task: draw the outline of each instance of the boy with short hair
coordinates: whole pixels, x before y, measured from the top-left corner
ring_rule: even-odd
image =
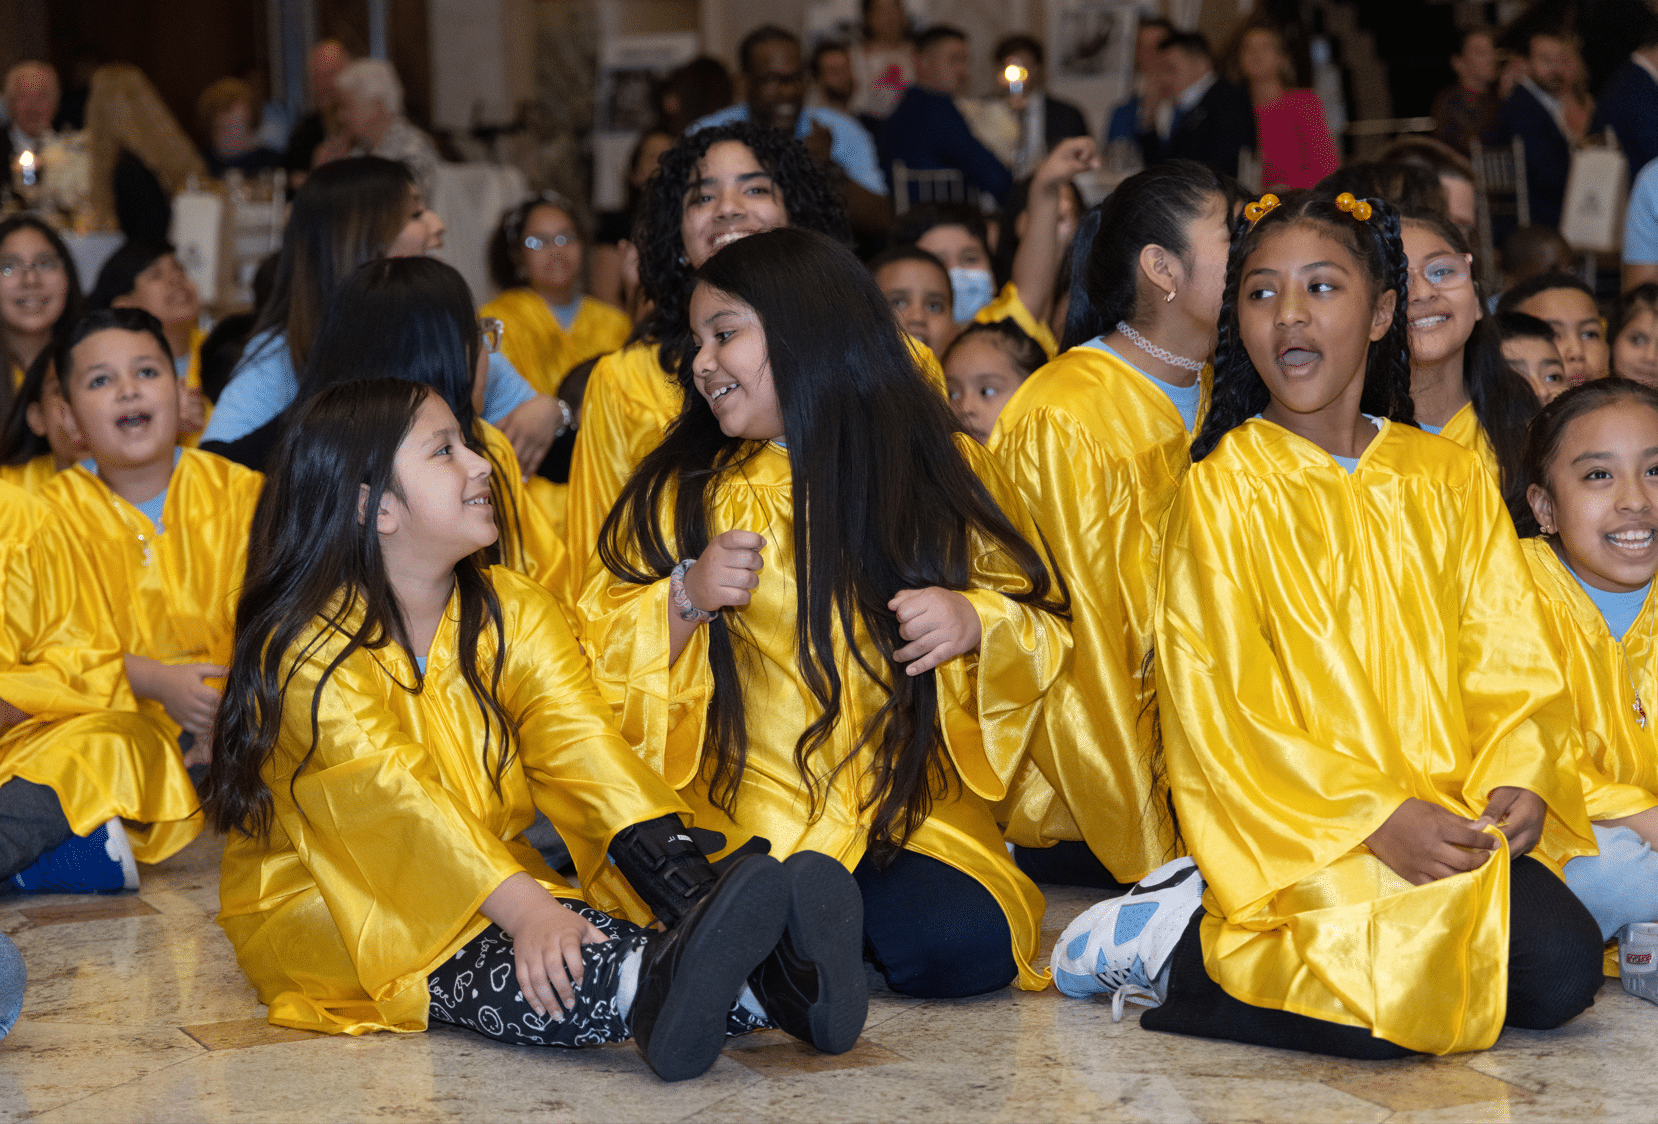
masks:
[[[1555,341],[1554,330],[1548,322],[1526,313],[1512,311],[1497,315],[1495,320],[1503,358],[1510,368],[1527,380],[1537,397],[1540,405],[1546,405],[1568,387],[1566,369]]]

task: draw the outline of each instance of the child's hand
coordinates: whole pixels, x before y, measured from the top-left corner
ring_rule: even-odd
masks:
[[[498,427],[512,445],[519,464],[522,479],[534,474],[540,466],[558,433],[563,416],[556,399],[547,395],[538,394],[515,408],[502,419]]]
[[[912,676],[922,674],[957,656],[976,649],[981,642],[982,628],[977,614],[968,598],[961,593],[937,587],[900,591],[887,605],[899,617],[901,638],[911,642],[894,652],[893,658],[898,662],[909,664],[905,671]]]
[[[0,699],[0,731],[7,730],[27,720],[30,716],[5,700]]]
[[[202,680],[227,676],[228,668],[206,664],[183,664],[179,665],[163,665],[157,672],[152,697],[161,702],[170,717],[203,744],[210,742],[214,723],[221,696],[220,692]]]
[[[1498,841],[1470,821],[1438,805],[1408,797],[1365,841],[1373,853],[1400,876],[1415,885],[1423,885],[1451,875],[1473,870],[1484,865]]]
[[[513,938],[517,981],[527,1002],[542,1017],[574,1005],[574,989],[583,979],[582,944],[605,942],[610,938],[573,909],[567,907],[522,870],[509,877],[486,898],[481,911]]]
[[[1488,825],[1496,825],[1508,840],[1511,855],[1515,857],[1523,856],[1533,848],[1540,838],[1547,809],[1543,799],[1535,793],[1519,787],[1505,786],[1493,789],[1487,807],[1475,826],[1482,829]]]
[[[1060,184],[1079,174],[1096,169],[1101,165],[1095,142],[1089,137],[1073,137],[1065,140],[1056,146],[1033,175],[1033,190],[1055,191]]]
[[[715,612],[730,606],[747,605],[751,598],[751,591],[758,586],[763,560],[759,552],[765,546],[765,538],[755,533],[742,530],[730,530],[713,539],[694,565],[687,570],[683,578],[684,589],[693,606],[708,612]]]

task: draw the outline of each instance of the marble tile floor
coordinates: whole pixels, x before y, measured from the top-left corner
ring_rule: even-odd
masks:
[[[878,992],[862,1040],[847,1056],[825,1057],[775,1031],[735,1039],[710,1073],[698,1080],[668,1086],[651,1075],[631,1045],[569,1052],[508,1047],[451,1027],[420,1034],[333,1038],[269,1026],[216,924],[219,841],[205,837],[159,867],[146,868],[140,893],[111,897],[0,897],[0,926],[22,949],[31,977],[22,1020],[0,1047],[0,1121],[418,1121],[433,1120],[664,1121],[932,1121],[1658,1121],[1658,1010],[1607,982],[1594,1009],[1556,1033],[1510,1032],[1488,1053],[1390,1063],[1359,1063],[1144,1032],[1133,1013],[1114,1026],[1108,1003],[1012,991],[972,1000],[926,1002]],[[1092,899],[1088,893],[1056,888],[1049,894],[1047,943]]]

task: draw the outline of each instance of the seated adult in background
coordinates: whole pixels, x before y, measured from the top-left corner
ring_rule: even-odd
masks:
[[[557,398],[557,387],[574,365],[623,346],[633,326],[625,312],[581,292],[585,242],[572,203],[550,190],[506,212],[489,246],[493,279],[504,291],[480,310],[481,316],[499,319],[505,328],[499,349],[537,392]],[[564,429],[572,426],[573,416],[560,418]]]
[[[89,160],[89,226],[95,230],[119,230],[130,239],[166,241],[171,223],[173,196],[184,190],[192,176],[205,177],[207,169],[198,151],[141,70],[125,63],[102,66],[92,74],[86,114]]]
[[[810,98],[813,105],[834,110],[851,116],[853,100],[857,89],[849,49],[843,42],[827,41],[816,47],[810,60],[809,67],[813,88]]]
[[[421,255],[442,246],[444,223],[426,207],[406,164],[377,157],[356,157],[318,167],[294,198],[269,299],[265,301],[235,373],[220,395],[201,439],[203,449],[261,470],[280,436],[280,414],[295,398],[314,340],[342,277],[357,266],[374,258]],[[538,396],[503,356],[493,355],[490,362],[482,415],[510,438],[525,474],[534,470],[557,434],[561,414],[552,398]]]
[[[1402,138],[1392,143],[1379,154],[1378,160],[1384,163],[1402,163],[1421,167],[1437,176],[1445,196],[1443,211],[1471,246],[1477,242],[1477,195],[1472,166],[1467,159],[1443,143],[1431,138],[1418,136]]]
[[[404,117],[403,87],[391,65],[380,59],[359,59],[341,70],[336,80],[340,98],[339,115],[344,141],[350,144],[350,155],[370,155],[400,161],[409,167],[424,199],[434,198],[436,169],[440,159],[435,145],[429,136]]]
[[[3,90],[10,121],[0,144],[0,155],[4,161],[0,174],[9,180],[13,157],[26,149],[38,156],[56,137],[51,126],[60,102],[60,89],[56,71],[48,64],[34,59],[17,63],[6,72]]]
[[[916,79],[882,125],[877,138],[882,168],[890,172],[894,161],[901,161],[911,170],[954,169],[962,173],[966,188],[990,194],[1000,203],[1014,182],[1008,169],[973,134],[953,99],[964,92],[971,69],[967,38],[958,28],[937,24],[921,35],[917,43]]]
[[[209,174],[222,179],[232,168],[246,176],[283,166],[282,154],[259,145],[257,136],[260,125],[260,105],[251,87],[240,79],[227,77],[210,84],[197,101],[197,126]]]
[[[891,222],[891,209],[886,198],[887,187],[871,136],[854,118],[831,108],[803,106],[807,90],[802,51],[798,38],[783,28],[767,24],[750,32],[741,42],[738,53],[747,95],[746,100],[696,120],[687,131],[747,121],[769,126],[802,141],[813,160],[840,188],[855,232],[883,231]]]
[[[202,305],[196,288],[176,258],[174,247],[166,242],[127,241],[105,262],[87,302],[88,312],[106,308],[136,307],[150,313],[161,323],[174,361],[175,373],[184,382],[179,413],[179,445],[195,446],[211,412],[201,388],[201,348],[207,334],[199,325]]]
[[[310,51],[307,62],[307,73],[312,109],[295,126],[290,136],[283,163],[298,184],[314,165],[315,152],[327,139],[339,132],[338,112],[339,96],[335,82],[339,74],[352,60],[350,53],[338,40],[326,39],[316,44]]]
[[[1524,143],[1530,218],[1533,224],[1553,227],[1559,225],[1571,159],[1571,147],[1575,140],[1563,100],[1569,95],[1572,76],[1578,68],[1574,47],[1564,31],[1536,30],[1526,38],[1527,73],[1521,76],[1503,104],[1491,136],[1492,144],[1505,145],[1518,136]]]
[[[1625,221],[1622,252],[1622,289],[1626,291],[1640,284],[1658,280],[1658,159],[1640,169],[1632,185]]]
[[[1211,48],[1203,35],[1193,32],[1168,35],[1158,51],[1154,72],[1161,96],[1175,107],[1165,129],[1160,118],[1155,129],[1140,136],[1147,165],[1170,159],[1191,159],[1222,175],[1237,177],[1240,151],[1257,149],[1257,131],[1254,111],[1244,90],[1220,78],[1215,72]]]
[[[1018,116],[1019,138],[1013,169],[1016,179],[1032,175],[1052,149],[1065,139],[1089,135],[1083,113],[1073,104],[1047,94],[1044,51],[1038,41],[1029,35],[1019,34],[1006,37],[997,44],[993,56],[1000,85],[1007,95],[1007,106]],[[1022,69],[1025,75],[1017,91],[1007,76],[1010,65]]]
[[[1158,113],[1164,109],[1172,114],[1173,107],[1162,101],[1158,92],[1159,82],[1155,74],[1159,51],[1166,38],[1177,30],[1171,22],[1163,17],[1148,18],[1142,17],[1137,28],[1134,58],[1134,92],[1129,99],[1114,108],[1105,131],[1105,145],[1118,141],[1138,143],[1141,135],[1155,130]]]
[[[1658,156],[1658,14],[1645,10],[1639,17],[1639,25],[1629,29],[1628,41],[1636,46],[1628,59],[1615,69],[1601,92],[1590,128],[1592,134],[1611,127],[1632,169],[1639,170]]]
[[[723,63],[709,56],[699,56],[673,70],[653,93],[654,106],[657,116],[657,126],[673,138],[684,132],[693,122],[733,104],[734,90],[731,78]]]
[[[1438,140],[1465,155],[1469,154],[1472,142],[1487,134],[1495,126],[1500,105],[1495,88],[1498,69],[1498,58],[1494,34],[1489,28],[1481,26],[1463,31],[1457,53],[1449,61],[1458,81],[1435,96],[1431,112],[1435,122],[1435,135]]]
[[[1318,96],[1313,90],[1289,88],[1295,74],[1281,34],[1272,27],[1259,26],[1246,29],[1239,43],[1238,74],[1247,86],[1254,110],[1261,162],[1262,187],[1309,188],[1339,166],[1340,160]]]
[[[873,130],[891,113],[916,75],[912,21],[902,0],[861,0],[861,39],[850,52],[856,89],[852,113]]]

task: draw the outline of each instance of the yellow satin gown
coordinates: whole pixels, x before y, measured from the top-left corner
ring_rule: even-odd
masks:
[[[1150,379],[1115,354],[1078,346],[1032,375],[1011,397],[991,438],[991,449],[1022,495],[1068,584],[1072,600],[1075,653],[1071,665],[1055,684],[1013,790],[998,810],[1011,843],[1042,848],[1063,840],[1083,840],[1119,881],[1135,882],[1173,856],[1175,843],[1164,805],[1167,789],[1151,776],[1156,714],[1146,709],[1155,691],[1142,672],[1150,649],[1164,519],[1189,462],[1190,435],[1176,406]]]
[[[1168,771],[1184,837],[1208,884],[1202,942],[1207,971],[1228,993],[1245,1002],[1366,1029],[1389,1042],[1435,1054],[1486,1048],[1501,1032],[1506,1005],[1509,858],[1505,844],[1477,871],[1414,887],[1373,856],[1363,842],[1410,796],[1475,819],[1497,786],[1517,786],[1542,795],[1549,809],[1537,855],[1554,866],[1595,849],[1577,773],[1571,703],[1555,652],[1537,642],[1545,629],[1543,613],[1494,482],[1465,450],[1413,428],[1385,421],[1351,476],[1315,444],[1258,418],[1232,431],[1183,481],[1168,520],[1156,624],[1158,693]]]
[[[98,477],[79,464],[60,472],[39,494],[58,511],[88,555],[94,580],[105,592],[117,636],[125,651],[166,664],[205,663],[228,666],[232,648],[235,605],[244,578],[249,530],[263,480],[260,474],[210,453],[182,448],[167,491],[160,534],[140,510],[112,492]],[[139,710],[176,742],[181,730],[157,700],[139,699]]]
[[[589,582],[580,609],[600,691],[615,708],[624,738],[693,808],[696,825],[724,833],[732,844],[760,834],[780,859],[798,850],[819,850],[853,870],[865,854],[868,815],[860,808],[870,781],[862,767],[837,772],[817,813],[811,813],[793,757],[798,736],[820,713],[797,664],[793,489],[788,455],[769,443],[712,490],[709,537],[737,528],[764,535],[763,570],[751,603],[736,612],[749,631],[749,642],[739,639],[749,749],[732,820],[709,800],[704,750],[706,712],[713,687],[706,627],[697,629],[678,660],[669,668],[669,581],[635,586],[600,572]],[[979,554],[969,598],[980,618],[983,636],[979,650],[938,667],[940,723],[955,784],[905,846],[973,876],[992,893],[1009,919],[1021,987],[1040,991],[1051,977],[1034,969],[1044,908],[1043,896],[1008,856],[991,805],[1004,795],[1040,715],[1043,696],[1070,656],[1070,629],[1062,619],[1010,600],[999,591],[1023,589],[1025,580],[998,551]],[[854,751],[859,734],[887,697],[840,642],[836,660],[843,687],[839,724],[812,764],[824,778]],[[1017,495],[984,451],[963,434],[957,441],[1003,511],[1032,543],[1037,537]]]
[[[116,815],[125,818],[136,858],[155,863],[178,851],[201,830],[197,796],[176,746],[168,742],[160,729],[139,715],[122,666],[123,650],[88,581],[96,582],[80,544],[50,507],[12,485],[0,484],[0,686],[0,697],[30,717],[0,733],[0,785],[16,777],[53,789],[74,832],[84,837]]]
[[[588,665],[552,597],[524,576],[496,566],[488,572],[501,604],[506,645],[497,697],[517,728],[519,744],[496,789],[492,774],[501,731],[490,728],[490,763],[483,761],[486,725],[458,664],[458,607],[453,600],[430,646],[423,686],[416,693],[416,664],[399,645],[353,652],[322,687],[315,755],[299,769],[311,744],[311,711],[323,671],[348,641],[342,633],[327,638],[288,681],[277,747],[260,771],[274,802],[274,825],[267,841],[232,830],[222,860],[219,920],[273,1024],[338,1034],[425,1030],[428,1010],[427,975],[490,924],[478,910],[490,893],[511,875],[524,870],[557,896],[579,901],[582,895],[547,866],[523,835],[540,808],[567,842],[583,885],[615,879],[605,853],[614,834],[630,825],[688,810],[617,734],[609,708],[594,690]],[[485,633],[478,663],[486,684],[493,674],[494,637]],[[290,652],[317,639],[320,622]]]
[[[201,389],[201,346],[209,334],[199,328],[192,328],[188,352],[189,360],[185,376],[186,389],[200,393]],[[190,448],[198,447],[201,434],[210,420],[213,412],[213,403],[202,394],[201,403],[203,410],[203,429],[188,434],[179,433],[178,445]]]
[[[510,441],[501,431],[482,419],[476,419],[475,432],[482,442],[491,462],[493,473],[498,473],[504,488],[508,510],[497,514],[497,524],[503,529],[499,544],[501,560],[509,568],[527,575],[558,598],[568,620],[573,623],[573,600],[567,597],[565,583],[569,562],[565,543],[548,508],[536,500],[531,488],[536,478],[525,481]]]
[[[1009,280],[995,298],[975,314],[974,323],[992,323],[1011,319],[1040,345],[1050,360],[1054,359],[1058,353],[1058,344],[1049,326],[1035,318],[1020,298],[1016,284]]]
[[[1442,428],[1439,435],[1477,454],[1483,466],[1491,475],[1493,480],[1501,483],[1501,470],[1493,447],[1470,402],[1466,404],[1453,415]]]
[[[506,290],[479,310],[480,316],[500,318],[505,329],[501,344],[503,354],[538,393],[556,397],[560,383],[573,367],[586,360],[623,347],[633,326],[625,313],[611,305],[584,295],[568,332],[562,328],[545,299],[529,287]]]
[[[0,481],[19,487],[30,493],[38,493],[42,487],[56,475],[57,469],[54,455],[48,452],[18,465],[0,465]]]

